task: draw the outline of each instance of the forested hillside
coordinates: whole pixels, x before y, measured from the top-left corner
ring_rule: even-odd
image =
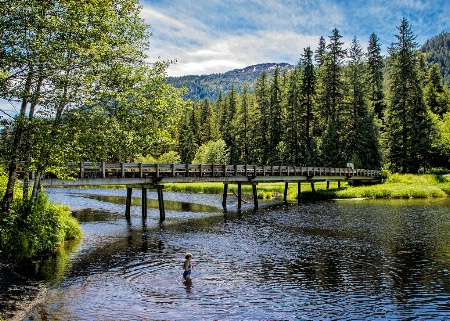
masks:
[[[230,90],[232,84],[237,92],[241,93],[245,82],[248,86],[250,91],[253,91],[256,80],[264,70],[270,75],[274,72],[277,63],[266,63],[249,66],[242,69],[236,69],[223,73],[204,75],[189,75],[178,77],[169,77],[168,82],[178,88],[185,86],[187,88],[186,99],[197,100],[208,98],[211,100],[216,100],[220,92],[227,94]],[[425,55],[430,68],[436,62],[438,65],[445,85],[450,86],[450,33],[445,32],[427,41],[420,49]],[[294,66],[286,63],[280,63],[279,66],[288,70],[294,69]]]
[[[206,75],[190,75],[179,77],[169,77],[167,82],[178,88],[185,86],[187,88],[186,99],[197,100],[208,98],[213,101],[218,98],[220,91],[223,94],[227,94],[231,89],[231,85],[233,85],[235,90],[241,94],[244,84],[248,84],[249,90],[253,91],[256,79],[264,71],[271,75],[276,67],[277,63],[265,63],[249,66],[242,69],[237,69],[222,73]],[[291,70],[295,67],[286,63],[279,63],[279,67],[287,70]]]
[[[437,63],[439,66],[440,71],[445,85],[450,86],[450,33],[446,32],[440,34],[429,40],[422,46],[421,51],[425,53],[427,61],[430,67],[434,64]]]

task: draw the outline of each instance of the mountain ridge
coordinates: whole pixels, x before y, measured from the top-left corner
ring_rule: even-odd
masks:
[[[238,69],[234,69],[223,73],[219,73],[200,75],[190,75],[175,77],[168,77],[167,82],[178,88],[185,86],[188,90],[185,96],[186,99],[197,100],[201,100],[207,98],[212,101],[216,100],[218,97],[220,92],[224,95],[231,90],[231,85],[233,85],[236,92],[241,93],[246,83],[250,91],[253,90],[256,80],[264,71],[271,75],[278,65],[280,69],[293,70],[295,66],[287,63],[261,63]]]
[[[235,69],[222,73],[218,73],[199,75],[190,75],[175,77],[168,77],[168,83],[173,85],[178,88],[185,86],[187,88],[186,99],[197,100],[202,100],[207,98],[211,101],[215,101],[218,98],[219,94],[226,95],[233,85],[236,92],[241,93],[246,83],[250,92],[253,90],[257,79],[261,74],[264,71],[271,75],[275,69],[277,65],[282,69],[292,70],[296,66],[286,63],[262,63],[248,66],[240,69]],[[444,32],[427,40],[419,49],[420,52],[424,53],[429,67],[431,67],[434,63],[438,63],[445,86],[450,86],[450,33]]]

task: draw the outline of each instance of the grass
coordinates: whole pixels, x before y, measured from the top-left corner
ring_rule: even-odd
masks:
[[[328,190],[325,182],[319,182],[315,183],[316,199],[330,199],[339,198],[343,199],[358,198],[394,198],[398,199],[421,198],[442,198],[450,196],[450,176],[431,174],[418,175],[406,174],[388,174],[385,183],[373,185],[359,186],[351,186],[346,183],[341,183],[340,188],[336,182],[331,182]],[[175,183],[173,184],[165,184],[164,190],[175,192],[219,194],[223,193],[223,183],[195,183],[183,184]],[[284,191],[284,183],[261,183],[257,185],[258,195],[259,199],[282,198]],[[313,197],[311,187],[309,183],[301,183],[301,199],[309,199]],[[287,196],[288,200],[297,200],[297,184],[291,183],[289,186]],[[251,185],[242,185],[242,192],[243,196],[252,195],[252,189]],[[237,191],[237,184],[229,184],[229,190]]]

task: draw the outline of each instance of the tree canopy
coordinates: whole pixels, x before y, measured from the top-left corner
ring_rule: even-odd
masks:
[[[146,62],[150,32],[149,28],[139,16],[141,8],[138,0],[94,0],[89,2],[72,0],[46,1],[28,0],[1,0],[0,11],[0,98],[20,102],[19,114],[12,119],[4,119],[2,125],[3,147],[3,161],[8,172],[8,185],[2,203],[2,210],[7,214],[12,198],[18,161],[24,161],[27,169],[32,169],[37,172],[31,203],[36,199],[42,175],[49,169],[63,166],[69,162],[83,159],[124,161],[145,153],[155,145],[164,144],[173,144],[172,137],[179,113],[184,104],[181,91],[167,84],[165,70],[167,63],[162,61],[150,64]],[[27,179],[24,185],[24,199],[29,197]]]

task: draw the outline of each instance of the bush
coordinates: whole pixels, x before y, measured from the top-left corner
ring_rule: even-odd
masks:
[[[26,212],[27,202],[17,199],[12,203],[10,215],[6,216],[2,215],[0,223],[0,238],[1,250],[6,256],[20,258],[32,257],[42,253],[52,251],[66,240],[77,238],[81,236],[81,229],[76,219],[72,217],[68,206],[57,205],[49,203],[47,197],[44,193],[40,193],[38,199],[31,209],[29,215],[25,215]]]

